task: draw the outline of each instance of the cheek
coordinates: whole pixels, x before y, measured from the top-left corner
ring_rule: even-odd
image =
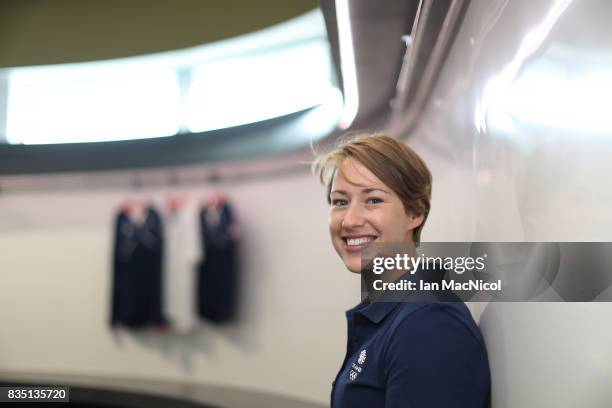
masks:
[[[386,241],[392,241],[403,242],[408,230],[409,219],[403,211],[386,211],[379,214],[379,216],[372,220],[375,228],[384,236]]]
[[[404,213],[402,213],[402,215],[401,222],[397,222],[397,229],[398,239],[401,239],[402,242],[410,235],[413,228],[411,228],[411,224],[412,220]]]
[[[339,232],[340,228],[340,223],[341,217],[339,213],[335,211],[330,211],[329,222],[329,228],[330,232],[335,233]]]

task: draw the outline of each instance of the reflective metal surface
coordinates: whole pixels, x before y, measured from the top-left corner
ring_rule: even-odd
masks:
[[[406,138],[407,142],[425,156],[434,174],[433,210],[423,240],[522,241],[612,241],[612,177],[612,116],[607,112],[612,91],[611,29],[604,16],[610,16],[612,3],[599,1],[472,1],[425,113],[417,129]],[[612,303],[496,304],[488,305],[482,316],[481,327],[487,343],[493,378],[492,408],[539,407],[608,407],[612,402],[612,325],[606,324],[612,315]]]

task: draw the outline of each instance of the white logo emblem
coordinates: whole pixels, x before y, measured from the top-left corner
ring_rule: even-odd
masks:
[[[367,355],[367,351],[365,350],[366,349],[362,350],[359,356],[358,361],[357,361],[359,365],[363,365],[365,363]]]
[[[365,363],[367,355],[367,351],[365,349],[361,351],[357,360],[357,364],[353,363],[352,364],[352,370],[350,370],[349,375],[349,379],[353,382],[362,371],[363,369],[363,364]]]

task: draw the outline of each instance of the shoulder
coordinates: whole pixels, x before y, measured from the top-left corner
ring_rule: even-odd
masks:
[[[462,355],[486,355],[484,343],[479,329],[466,306],[461,302],[421,302],[417,304],[405,303],[399,305],[399,309],[394,318],[393,327],[388,346],[388,358],[395,359],[400,355],[409,358],[442,358],[458,353]]]
[[[388,400],[396,404],[391,406],[404,406],[406,401],[411,401],[415,406],[424,407],[442,406],[465,407],[484,407],[490,385],[490,375],[486,350],[478,329],[467,307],[462,303],[423,302],[419,305],[401,304],[395,316],[393,333],[390,337],[384,360],[384,370],[388,391]]]
[[[444,332],[451,331],[457,331],[474,338],[474,340],[481,342],[482,338],[480,332],[467,307],[463,302],[417,302],[414,304],[407,302],[399,305],[399,310],[395,317],[394,327],[400,332],[408,330],[412,332],[426,332],[429,330]]]

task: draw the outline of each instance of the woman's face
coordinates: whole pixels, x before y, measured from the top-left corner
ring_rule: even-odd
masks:
[[[418,227],[423,221],[423,216],[409,216],[405,211],[402,203],[398,196],[369,170],[358,161],[350,157],[345,159],[337,170],[332,183],[331,194],[330,225],[330,234],[334,248],[350,271],[359,273],[361,269],[361,253],[364,247],[372,242],[381,243],[407,243],[412,242],[414,228]]]

